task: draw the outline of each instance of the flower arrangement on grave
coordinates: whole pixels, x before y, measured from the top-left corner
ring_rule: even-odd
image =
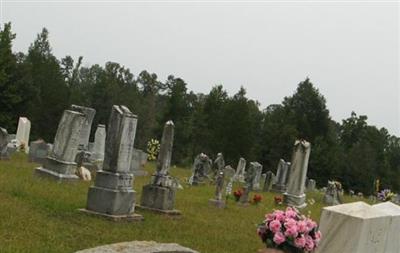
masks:
[[[283,203],[283,199],[282,196],[274,196],[274,201],[276,205],[281,205]]]
[[[289,206],[285,211],[280,210],[276,210],[272,213],[266,214],[265,219],[257,228],[257,232],[263,242],[266,244],[267,248],[274,248],[286,253],[296,253],[313,252],[318,245],[321,238],[321,233],[318,229],[317,223],[310,218],[303,215],[296,209]]]
[[[387,201],[391,201],[395,195],[390,189],[385,189],[380,192],[378,192],[377,197],[380,201],[386,202]]]
[[[235,196],[235,201],[238,202],[240,198],[243,194],[243,188],[242,190],[241,188],[233,192],[234,198]]]
[[[156,160],[158,154],[160,149],[160,145],[159,141],[155,139],[150,139],[152,140],[148,141],[147,146],[148,159],[149,161],[153,161]]]
[[[259,194],[255,194],[252,199],[252,203],[256,205],[258,205],[262,200],[262,196]]]

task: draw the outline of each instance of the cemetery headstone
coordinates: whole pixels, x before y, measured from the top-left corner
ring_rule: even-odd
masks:
[[[222,196],[223,195],[224,177],[224,171],[219,171],[217,176],[216,179],[216,186],[215,197],[214,199],[210,199],[209,202],[210,204],[215,206],[219,208],[224,208],[225,206],[225,201]]]
[[[198,155],[197,155],[194,161],[192,168],[192,174],[189,180],[189,184],[192,185],[198,185],[204,183],[204,179],[208,179],[208,173],[211,166],[212,162],[206,154],[202,153]]]
[[[334,181],[328,181],[328,185],[326,188],[325,194],[323,200],[324,204],[329,205],[338,205],[342,203],[339,194],[339,190],[337,187],[337,186]]]
[[[247,205],[249,202],[249,195],[251,191],[253,191],[254,182],[254,178],[256,174],[256,164],[252,162],[251,162],[246,172],[245,177],[245,185],[243,188],[243,192],[239,200],[239,203],[243,205]]]
[[[25,153],[28,153],[29,151],[29,139],[30,135],[31,123],[26,117],[19,117],[18,125],[15,139],[18,141],[19,147],[23,146],[24,148]]]
[[[239,160],[237,167],[236,172],[234,179],[234,181],[245,182],[244,180],[245,176],[246,161],[245,159],[241,157]]]
[[[285,205],[293,206],[299,208],[303,208],[307,205],[305,201],[306,197],[304,190],[308,167],[308,162],[310,154],[311,144],[304,140],[297,140],[295,143],[294,148],[289,175],[286,193],[285,191],[283,201]]]
[[[175,201],[176,189],[173,184],[174,180],[169,174],[173,146],[174,134],[174,124],[171,120],[165,123],[159,153],[157,159],[157,164],[156,173],[152,177],[150,184],[144,186],[142,192],[140,208],[141,208],[169,215],[179,215],[182,213],[178,210],[174,209]]]
[[[391,251],[385,251],[385,245],[390,227],[391,217],[380,210],[378,210],[363,202],[355,202],[351,203],[333,206],[323,208],[319,224],[319,229],[323,236],[315,253],[336,253],[340,252],[359,253],[387,253]]]
[[[227,181],[225,193],[226,196],[228,196],[232,194],[233,185],[235,173],[235,171],[230,165],[226,165],[228,166],[225,166],[224,173],[225,181]]]
[[[255,191],[259,191],[261,190],[261,186],[260,184],[262,171],[263,167],[260,163],[256,162],[251,162],[252,166],[254,166],[255,174],[253,184],[253,190]]]
[[[6,129],[0,127],[0,160],[6,160],[10,159],[10,155],[7,149],[8,141],[8,133]]]
[[[313,179],[309,179],[307,182],[307,187],[306,185],[307,192],[312,192],[316,190],[316,181]]]
[[[36,168],[35,173],[41,176],[46,176],[59,181],[67,181],[80,179],[75,174],[77,165],[75,161],[76,155],[77,155],[80,131],[85,120],[84,114],[75,111],[65,110],[59,123],[53,146],[48,157],[42,165],[42,167]]]
[[[131,172],[136,176],[146,176],[147,174],[147,172],[143,169],[144,165],[142,165],[143,157],[142,159],[143,151],[138,149],[134,149],[132,157],[131,168]]]
[[[223,170],[225,167],[225,163],[224,158],[222,153],[218,153],[217,156],[217,157],[214,162],[214,176],[215,180],[218,174],[218,172],[223,171]]]
[[[44,163],[49,153],[49,147],[47,143],[44,140],[40,139],[39,140],[33,141],[30,143],[30,147],[29,151],[28,160],[29,162],[33,162],[40,163],[40,164]]]
[[[122,105],[113,105],[109,121],[109,127],[107,131],[105,155],[104,159],[103,170],[97,172],[94,186],[89,187],[86,209],[80,209],[89,214],[99,215],[117,221],[123,220],[130,221],[135,221],[144,219],[141,215],[135,213],[135,207],[136,193],[132,188],[134,176],[130,171],[130,165],[133,150],[137,124],[137,116],[131,113],[129,109]]]
[[[100,123],[97,127],[95,134],[95,137],[93,145],[92,155],[91,159],[95,160],[96,161],[103,161],[104,159],[105,146],[106,138],[106,129],[105,125],[101,124]]]
[[[89,138],[90,136],[92,123],[96,112],[96,110],[92,108],[76,105],[71,105],[71,110],[79,112],[83,114],[84,114],[85,119],[81,129],[80,132],[78,146],[80,145],[82,146],[84,150],[88,150]]]
[[[290,163],[289,162],[285,162],[285,160],[281,159],[280,158],[277,169],[277,174],[275,179],[275,183],[273,183],[271,191],[279,193],[284,193],[286,190],[286,184],[287,184],[290,167]]]
[[[266,174],[264,186],[263,191],[265,192],[269,192],[271,190],[272,186],[273,182],[274,184],[275,177],[274,173],[271,171],[267,171]]]

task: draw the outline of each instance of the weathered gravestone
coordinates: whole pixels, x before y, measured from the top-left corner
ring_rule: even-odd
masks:
[[[286,189],[290,167],[290,163],[288,162],[286,162],[282,159],[280,159],[277,169],[277,174],[275,179],[275,183],[273,183],[271,191],[279,193],[283,193],[287,190]]]
[[[8,133],[6,129],[0,127],[0,160],[6,160],[10,159],[10,155],[7,149],[8,141]]]
[[[83,114],[84,114],[85,118],[84,122],[80,131],[78,146],[85,150],[88,150],[89,138],[90,136],[92,123],[96,112],[96,110],[92,108],[76,105],[71,105],[71,110],[79,112]]]
[[[75,253],[200,253],[193,250],[179,245],[174,243],[157,243],[153,241],[133,241],[131,242],[123,242],[107,245],[97,247],[78,251]]]
[[[157,160],[157,166],[155,175],[152,176],[151,183],[144,186],[142,192],[140,208],[149,210],[169,215],[179,215],[182,213],[178,210],[174,209],[175,202],[176,188],[173,186],[174,180],[169,174],[172,152],[174,136],[174,123],[171,121],[167,121],[164,127],[160,148]]]
[[[140,155],[141,159],[141,165],[143,168],[146,164],[148,160],[148,153],[144,152],[146,151],[140,150],[139,150],[141,153],[141,157]]]
[[[309,179],[307,182],[306,188],[307,192],[312,192],[316,190],[316,181],[313,179]]]
[[[224,208],[225,206],[225,201],[222,196],[223,195],[224,177],[224,171],[219,171],[216,178],[216,183],[215,198],[213,199],[209,199],[209,203],[219,208]]]
[[[214,178],[216,179],[217,175],[218,177],[218,172],[223,171],[225,167],[225,163],[223,154],[218,152],[217,157],[214,161]]]
[[[16,137],[15,137],[19,145],[19,147],[24,147],[25,153],[28,153],[29,151],[29,139],[30,135],[31,123],[26,117],[19,117],[18,125],[16,135]]]
[[[243,205],[247,205],[249,202],[249,195],[251,191],[253,191],[254,182],[254,178],[256,174],[256,164],[253,162],[251,162],[246,172],[245,177],[245,186],[243,187],[243,191],[242,195],[239,200],[239,204]]]
[[[59,123],[53,146],[48,157],[46,159],[42,166],[43,167],[36,168],[35,173],[41,176],[45,176],[62,181],[78,180],[79,179],[77,175],[75,175],[77,165],[75,161],[76,155],[77,155],[80,131],[85,120],[84,114],[75,111],[65,110]]]
[[[131,168],[131,173],[132,173],[136,176],[143,176],[147,175],[147,173],[143,168],[142,162],[143,158],[142,157],[143,153],[142,151],[138,149],[134,149],[132,157]]]
[[[244,182],[245,176],[246,161],[245,159],[241,157],[239,160],[237,167],[235,176],[234,177],[234,181]]]
[[[304,140],[297,140],[295,143],[294,148],[289,175],[287,186],[287,189],[283,196],[283,200],[284,204],[295,207],[299,208],[303,208],[307,205],[305,201],[306,197],[304,190],[308,167],[308,162],[310,154],[311,144]]]
[[[264,192],[266,192],[270,191],[275,180],[275,176],[273,172],[271,171],[267,171],[266,174],[265,181],[263,189]]]
[[[254,166],[255,174],[253,184],[253,190],[255,191],[259,191],[261,190],[261,186],[260,184],[262,171],[263,167],[260,163],[256,162],[252,162],[253,166]]]
[[[29,151],[28,160],[29,162],[44,163],[49,153],[49,147],[47,143],[44,140],[40,139],[39,140],[33,141],[30,143],[30,147]]]
[[[230,165],[226,165],[228,166],[225,166],[224,173],[225,181],[227,182],[226,184],[225,195],[227,196],[232,194],[233,185],[234,179],[235,171]]]
[[[197,155],[194,161],[192,168],[192,174],[189,180],[189,184],[192,185],[198,185],[205,182],[203,181],[208,178],[208,173],[211,167],[212,163],[211,159],[206,155],[206,154],[202,153],[198,155]]]
[[[340,252],[347,253],[393,253],[389,251],[385,251],[385,245],[390,227],[391,217],[384,213],[363,202],[355,202],[353,203],[345,204],[327,207],[323,208],[319,224],[319,228],[322,234],[322,238],[318,247],[315,253],[336,253]]]
[[[104,159],[105,146],[106,138],[106,130],[105,125],[101,124],[100,123],[97,127],[95,134],[95,138],[94,140],[92,152],[91,159],[95,161],[103,161]]]
[[[400,206],[399,206],[388,201],[388,202],[381,203],[373,205],[372,207],[377,210],[384,212],[386,214],[391,217],[390,227],[389,228],[387,237],[385,243],[385,248],[384,252],[396,253],[400,253],[400,242],[399,238],[400,224]]]
[[[103,170],[97,172],[96,177],[95,184],[89,188],[86,209],[80,209],[86,213],[98,215],[117,221],[122,220],[131,221],[142,220],[143,216],[134,213],[135,207],[136,193],[132,188],[134,176],[129,171],[134,144],[137,122],[137,116],[131,113],[127,107],[114,105],[112,109],[107,132],[105,155],[104,159]]]
[[[323,200],[324,204],[329,205],[337,205],[342,204],[341,196],[339,194],[339,190],[336,184],[335,185],[335,181],[328,181],[328,185],[326,188],[325,194]]]

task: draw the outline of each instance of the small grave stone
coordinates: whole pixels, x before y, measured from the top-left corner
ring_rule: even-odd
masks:
[[[338,205],[342,203],[340,194],[339,192],[340,190],[335,182],[336,181],[328,181],[328,185],[326,188],[325,194],[323,200],[324,204],[329,205]]]
[[[84,114],[75,111],[65,110],[60,121],[54,141],[54,145],[45,161],[41,167],[36,168],[35,172],[37,175],[44,176],[61,181],[65,181],[78,180],[79,178],[75,174],[77,165],[75,160],[78,150],[80,131],[85,120]]]
[[[131,173],[132,173],[136,176],[146,176],[147,174],[147,173],[144,169],[142,163],[143,158],[142,157],[143,153],[142,150],[136,149],[134,149],[132,157],[131,168]]]
[[[210,204],[215,206],[219,208],[224,208],[225,206],[225,201],[222,197],[223,193],[224,179],[224,171],[219,171],[217,176],[216,179],[216,186],[215,197],[214,199],[210,199],[209,202]]]
[[[316,181],[313,179],[309,179],[307,182],[307,187],[306,185],[307,192],[312,192],[316,190]]]
[[[104,159],[105,146],[106,138],[106,129],[105,125],[101,124],[100,123],[97,127],[95,134],[95,137],[93,145],[92,155],[92,159],[96,161],[103,161]]]
[[[259,191],[261,190],[261,186],[260,184],[262,171],[263,167],[260,163],[256,162],[252,162],[253,165],[255,170],[255,175],[253,181],[254,179],[253,186],[253,190],[255,191]]]
[[[192,168],[192,174],[189,180],[189,184],[192,185],[196,185],[203,184],[206,178],[207,180],[208,178],[208,174],[210,167],[211,169],[212,162],[206,154],[202,153],[198,155],[197,155],[194,161]]]
[[[225,163],[223,154],[218,152],[217,157],[214,162],[214,178],[216,178],[218,174],[218,172],[223,171],[225,167]]]
[[[241,157],[239,160],[236,171],[234,178],[234,181],[238,181],[244,183],[245,175],[246,161],[245,159]]]
[[[275,177],[274,173],[271,171],[267,171],[266,174],[264,186],[263,191],[265,192],[269,192],[271,190],[272,186],[273,182],[274,184]]]
[[[29,151],[29,139],[30,135],[31,123],[26,117],[20,117],[19,119],[16,136],[15,138],[17,141],[20,148],[22,144],[24,147],[25,153],[28,153]]]
[[[164,127],[160,148],[157,160],[157,166],[155,175],[152,176],[151,183],[143,187],[141,201],[139,208],[157,212],[169,215],[179,215],[182,213],[178,210],[174,209],[175,203],[176,187],[174,187],[174,179],[169,174],[173,146],[174,134],[174,123],[171,121],[167,121]]]
[[[113,105],[109,121],[109,126],[106,139],[106,147],[103,167],[103,171],[98,171],[96,175],[95,184],[89,188],[86,209],[81,209],[81,211],[91,214],[101,216],[116,221],[124,220],[125,221],[135,221],[144,219],[141,215],[134,213],[135,209],[136,192],[132,188],[134,176],[130,172],[130,165],[134,144],[137,122],[137,116],[132,114],[128,107]]]
[[[293,206],[299,208],[303,208],[307,205],[305,201],[306,197],[305,192],[304,194],[305,183],[308,167],[308,162],[310,154],[311,146],[307,141],[303,140],[297,140],[294,145],[294,149],[289,174],[287,185],[287,189],[283,196],[283,203],[289,206]]]
[[[290,167],[290,163],[289,162],[285,162],[285,160],[281,159],[280,158],[277,169],[277,174],[275,178],[275,183],[273,183],[271,190],[271,191],[279,193],[284,193],[286,190],[286,184],[287,184]]]
[[[49,147],[47,143],[44,140],[40,139],[39,140],[33,141],[30,144],[29,154],[28,159],[29,162],[33,162],[40,163],[40,164],[44,163],[49,153]]]
[[[243,205],[247,205],[249,202],[249,195],[251,191],[253,191],[254,182],[254,178],[256,174],[256,164],[252,162],[251,161],[250,165],[247,170],[245,176],[245,186],[243,187],[243,191],[242,195],[239,200],[239,204]]]
[[[10,155],[7,149],[8,141],[8,133],[6,129],[0,127],[0,160],[6,160],[10,159]]]

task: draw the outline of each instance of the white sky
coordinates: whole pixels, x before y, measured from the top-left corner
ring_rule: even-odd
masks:
[[[59,58],[68,55],[75,57],[84,56],[84,64],[88,65],[97,63],[102,65],[107,61],[114,61],[129,67],[136,76],[143,69],[157,73],[161,80],[172,74],[185,80],[192,91],[207,93],[214,84],[223,84],[230,94],[236,93],[242,84],[247,90],[248,96],[259,101],[265,107],[270,104],[281,102],[284,96],[291,95],[299,82],[308,76],[325,97],[333,119],[339,121],[350,116],[351,111],[369,116],[369,124],[385,127],[393,134],[400,136],[400,49],[400,27],[399,2],[395,1],[321,1],[249,2],[199,1],[188,3],[177,1],[134,2],[129,0],[101,2],[97,1],[35,1],[1,0],[1,22],[12,22],[13,30],[17,35],[13,50],[25,52],[43,26],[48,28],[54,53]]]

